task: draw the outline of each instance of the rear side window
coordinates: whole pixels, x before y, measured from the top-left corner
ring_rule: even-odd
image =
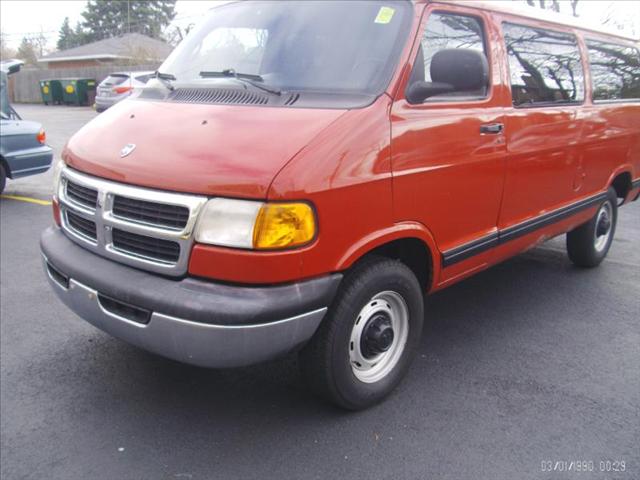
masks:
[[[619,45],[597,41],[587,40],[587,44],[592,81],[593,101],[604,101],[634,99],[640,99],[640,56],[637,49]]]
[[[435,12],[429,17],[421,43],[421,48],[418,55],[410,83],[418,81],[432,82],[430,70],[433,57],[438,51],[457,48],[476,50],[486,55],[483,30],[481,20],[474,17],[445,13]],[[430,99],[437,99],[463,97],[483,97],[487,95],[486,88],[481,91],[474,91],[447,93],[434,96]],[[422,62],[423,67],[419,68]]]
[[[146,84],[151,78],[155,76],[155,74],[146,74],[144,75],[136,76],[135,79],[140,82]]]
[[[514,106],[524,106],[540,104],[556,104],[580,102],[584,101],[584,74],[579,50],[575,36],[559,32],[505,23],[503,28],[508,56],[513,102]]]
[[[129,78],[128,75],[110,75],[101,83],[104,85],[112,86],[119,85],[125,82]]]

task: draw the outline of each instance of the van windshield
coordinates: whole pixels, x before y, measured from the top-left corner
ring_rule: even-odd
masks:
[[[175,78],[174,85],[184,83],[215,86],[221,82],[237,82],[241,77],[250,78],[261,85],[284,91],[380,95],[388,85],[409,32],[413,6],[407,0],[303,1],[280,1],[248,0],[211,9],[208,18],[182,42],[158,70]]]

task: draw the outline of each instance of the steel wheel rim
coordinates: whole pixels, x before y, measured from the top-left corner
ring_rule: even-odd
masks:
[[[383,291],[372,297],[360,311],[353,326],[349,342],[349,359],[354,376],[363,383],[375,383],[386,377],[397,365],[405,349],[409,331],[409,310],[403,297],[398,293],[391,291]],[[366,358],[362,346],[363,334],[365,334],[365,328],[371,320],[381,315],[388,316],[393,332],[393,340],[387,351]]]
[[[603,204],[598,212],[596,219],[594,237],[594,247],[597,252],[602,252],[606,247],[610,239],[613,225],[612,204],[608,201]]]

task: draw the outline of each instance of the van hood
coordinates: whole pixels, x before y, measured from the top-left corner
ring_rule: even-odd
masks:
[[[280,169],[317,135],[343,114],[346,110],[336,110],[215,105],[205,105],[126,100],[114,106],[87,124],[70,139],[62,155],[67,165],[82,172],[118,182],[159,189],[198,194],[248,198],[266,198],[270,184]]]

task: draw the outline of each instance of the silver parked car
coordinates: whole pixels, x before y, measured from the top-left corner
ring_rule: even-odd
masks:
[[[18,72],[23,62],[19,60],[5,60],[0,63],[0,194],[4,189],[7,178],[14,179],[45,172],[51,167],[53,156],[53,151],[46,143],[46,135],[40,123],[22,120],[9,102],[8,89],[8,76]]]
[[[151,78],[155,76],[155,72],[146,71],[140,72],[120,72],[111,74],[99,84],[95,101],[95,107],[97,112],[102,112],[115,104],[131,95],[135,90],[143,87]]]

